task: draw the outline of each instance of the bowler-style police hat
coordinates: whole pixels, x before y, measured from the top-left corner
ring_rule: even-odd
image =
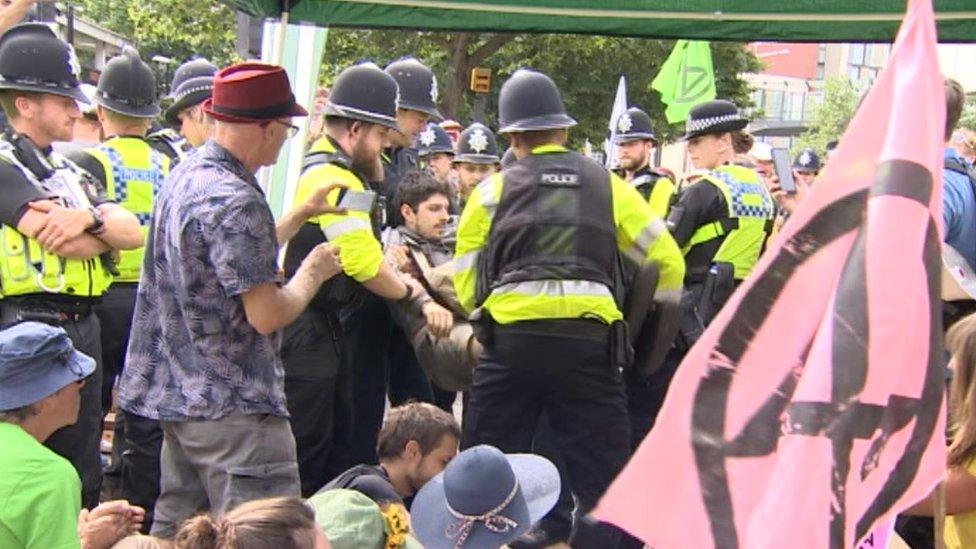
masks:
[[[165,110],[165,118],[168,123],[175,126],[179,123],[178,115],[182,112],[203,102],[212,96],[214,83],[214,78],[218,68],[208,60],[201,58],[188,61],[179,66],[174,74],[168,98],[174,102]]]
[[[681,140],[688,140],[702,135],[727,133],[745,128],[749,121],[739,113],[738,107],[729,100],[713,100],[699,105],[691,109],[686,125],[686,132]]]

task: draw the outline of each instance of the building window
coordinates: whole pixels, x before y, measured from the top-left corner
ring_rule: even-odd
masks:
[[[851,44],[849,53],[847,74],[851,82],[859,88],[864,88],[870,85],[877,77],[887,55],[887,50],[882,46],[867,44]]]
[[[765,96],[764,111],[767,119],[776,120],[781,120],[782,116],[783,98],[784,92],[777,90],[767,90]]]
[[[820,44],[818,48],[818,52],[816,74],[816,80],[823,80],[825,75],[825,71],[827,51],[827,44]]]

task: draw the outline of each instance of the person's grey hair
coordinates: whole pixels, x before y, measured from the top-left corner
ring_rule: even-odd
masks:
[[[34,403],[21,407],[3,411],[0,411],[0,422],[5,423],[21,424],[33,416],[37,415],[38,411]]]

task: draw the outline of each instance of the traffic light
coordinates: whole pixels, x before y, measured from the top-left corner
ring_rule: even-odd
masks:
[[[471,70],[470,83],[470,89],[475,93],[489,93],[491,82],[491,69],[476,67]]]

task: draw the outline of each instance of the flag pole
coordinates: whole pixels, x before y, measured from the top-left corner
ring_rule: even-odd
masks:
[[[281,12],[279,28],[277,30],[275,49],[273,55],[273,64],[280,65],[283,57],[283,51],[287,28],[289,20],[289,0],[282,0],[281,7]]]
[[[934,508],[933,519],[934,549],[945,549],[945,542],[944,538],[946,514],[945,487],[945,482],[941,480],[936,487],[934,493]]]

